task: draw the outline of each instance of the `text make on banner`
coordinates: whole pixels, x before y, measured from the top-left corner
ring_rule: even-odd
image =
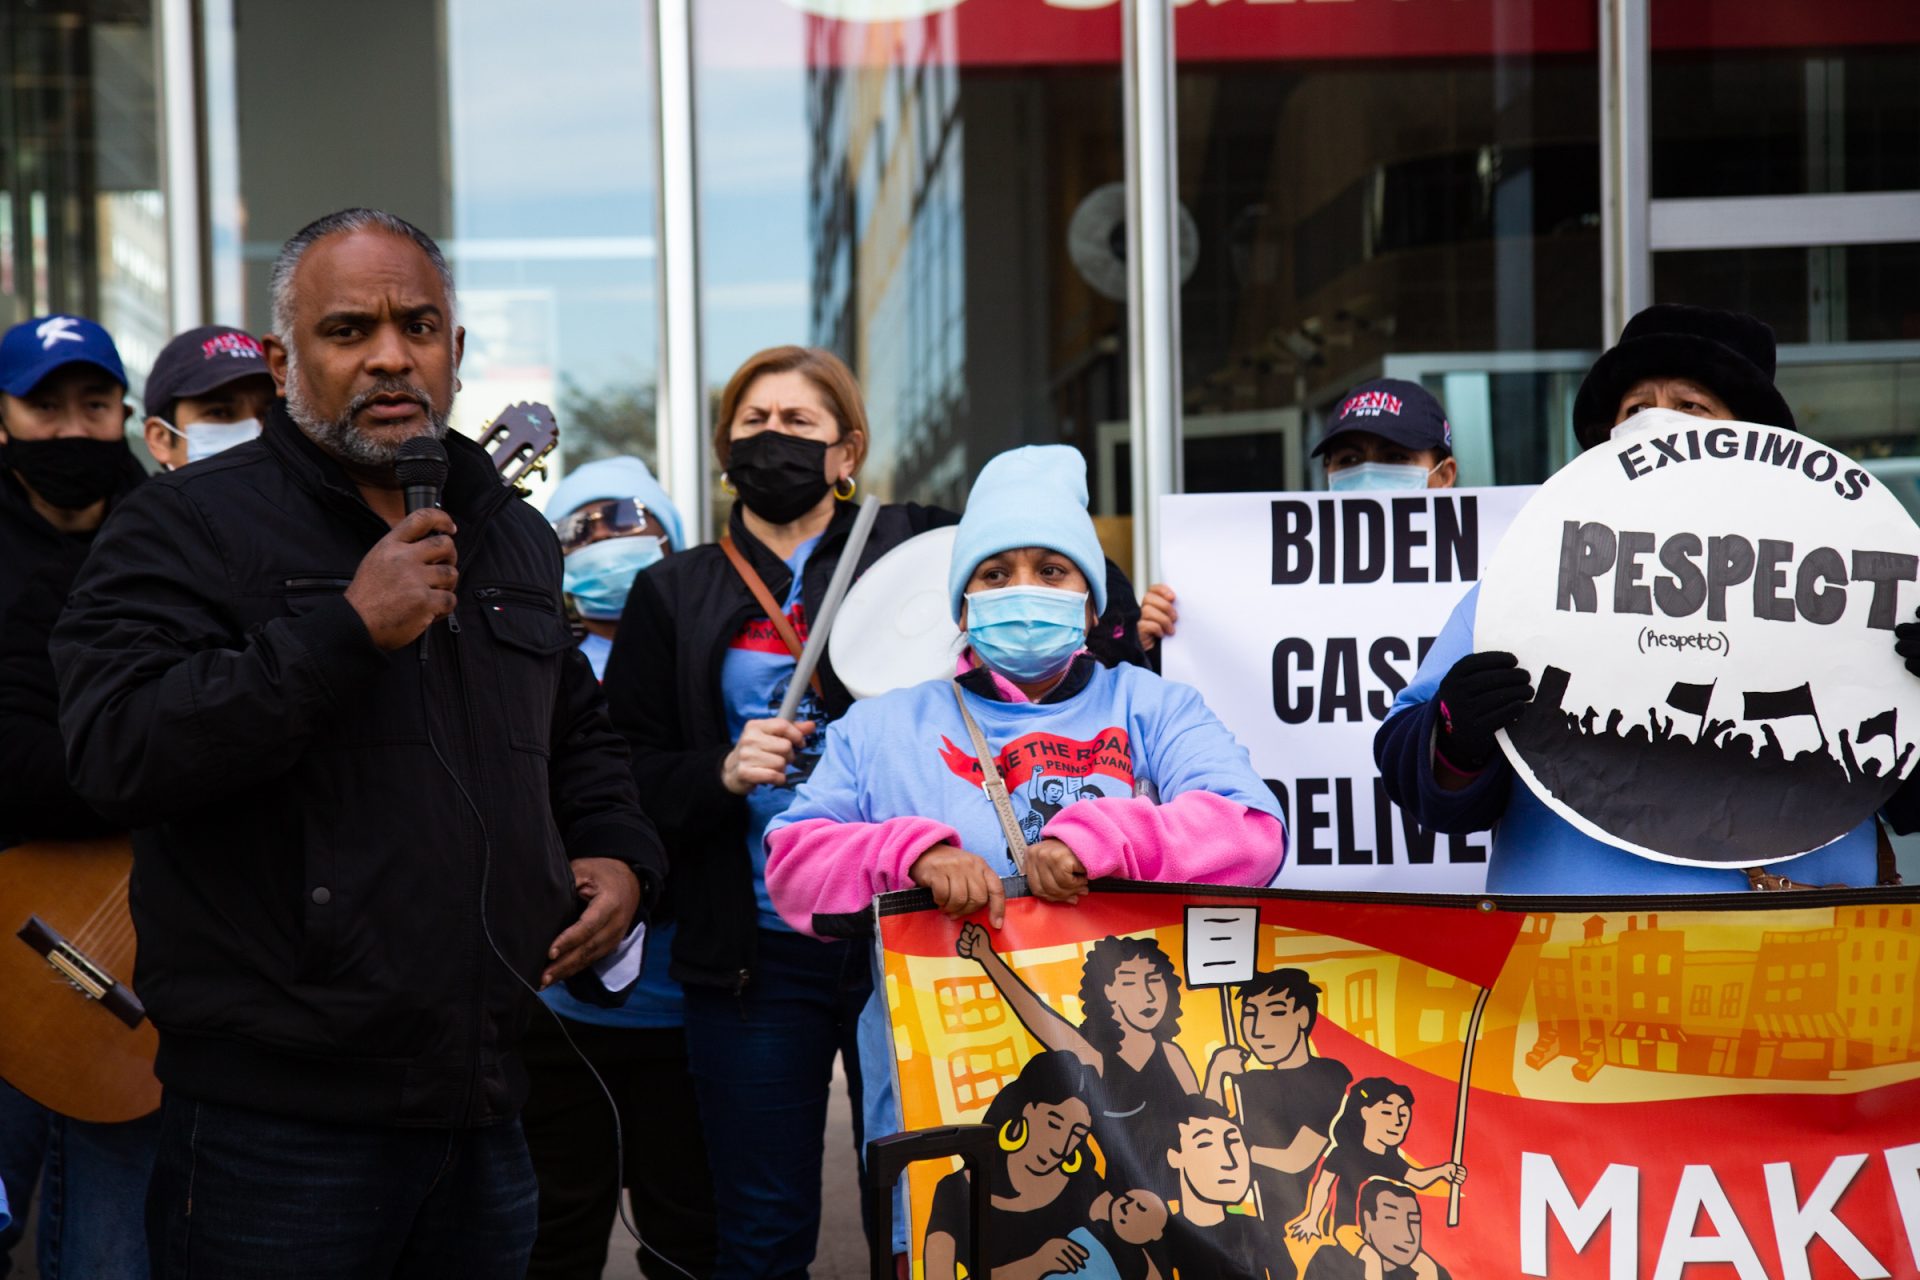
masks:
[[[992,1201],[974,1275],[1342,1280],[1358,1276],[1616,1278],[1704,1274],[1762,1278],[1913,1275],[1920,1266],[1920,891],[1702,897],[1682,910],[1624,910],[1543,900],[1439,904],[1185,886],[1106,886],[1069,908],[1016,898],[1000,931],[947,919],[914,893],[881,898],[878,942],[906,1129],[984,1122],[992,1130]],[[923,1280],[953,1280],[968,1248],[966,1173],[944,1158],[909,1168],[910,1251]],[[1195,974],[1215,963],[1235,979],[1217,992]]]
[[[1788,430],[1653,410],[1634,417],[1634,429],[1587,451],[1551,478],[1519,517],[1489,566],[1477,609],[1475,648],[1514,652],[1533,678],[1536,698],[1501,740],[1519,775],[1550,808],[1588,834],[1656,860],[1701,865],[1759,865],[1815,849],[1848,832],[1884,804],[1912,766],[1920,727],[1920,685],[1895,653],[1893,628],[1920,602],[1920,531],[1895,496],[1834,448]]]
[[[1364,494],[1295,493],[1176,495],[1160,500],[1162,570],[1177,593],[1181,624],[1165,648],[1163,673],[1195,687],[1244,747],[1287,808],[1290,852],[1276,884],[1297,888],[1472,893],[1484,887],[1488,839],[1484,834],[1448,835],[1427,832],[1388,800],[1371,754],[1375,731],[1534,489],[1519,486]]]

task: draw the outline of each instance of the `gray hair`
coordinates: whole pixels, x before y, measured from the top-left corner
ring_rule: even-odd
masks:
[[[455,305],[455,288],[452,273],[443,252],[433,239],[411,223],[389,212],[356,206],[328,214],[308,224],[285,242],[276,258],[270,274],[272,334],[289,346],[293,322],[292,278],[305,254],[316,242],[335,234],[377,229],[410,240],[424,252],[444,285],[450,313]]]

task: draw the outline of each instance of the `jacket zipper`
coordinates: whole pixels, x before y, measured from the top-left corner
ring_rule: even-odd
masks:
[[[461,1114],[461,1123],[470,1123],[473,1116],[481,1066],[479,1057],[485,1016],[484,941],[488,931],[484,885],[478,875],[470,876],[471,896],[477,905],[476,929],[468,934],[468,946],[473,986],[468,1060],[469,1072]],[[479,757],[477,739],[474,732],[473,709],[459,639],[462,632],[457,616],[449,614],[446,619],[450,642],[449,657],[453,676],[459,687],[469,765],[477,770]],[[483,842],[482,857],[487,856],[483,814],[469,814],[470,818],[483,824],[477,832]],[[480,781],[477,776],[467,779],[470,796],[479,789]]]
[[[351,586],[351,579],[336,577],[314,576],[298,576],[285,579],[282,585],[283,589],[291,591],[306,591],[343,590]]]
[[[545,593],[535,589],[509,586],[484,586],[475,589],[473,595],[477,601],[515,600],[552,610],[556,602]]]

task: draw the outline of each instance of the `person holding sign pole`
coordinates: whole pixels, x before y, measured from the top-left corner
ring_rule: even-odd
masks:
[[[1034,446],[1001,453],[982,469],[957,532],[949,579],[951,609],[969,641],[955,675],[860,702],[830,729],[822,761],[769,832],[768,890],[785,920],[795,929],[827,934],[868,908],[875,894],[921,886],[955,921],[982,913],[995,930],[1004,919],[1003,877],[1024,871],[1030,891],[1046,901],[1072,905],[1100,878],[1265,885],[1283,860],[1286,833],[1278,805],[1241,748],[1193,690],[1132,666],[1106,668],[1086,653],[1088,632],[1107,603],[1101,549],[1088,513],[1084,458],[1065,446]],[[876,998],[862,1015],[860,1040],[868,1137],[898,1129],[885,1006]],[[1035,1029],[1048,1044],[1074,1052],[1109,1087],[1110,1060],[1072,1025],[1062,1025],[1059,1036]],[[1064,804],[1030,845],[1021,829],[1021,813],[1049,803],[1048,780],[1065,776]],[[1166,1046],[1147,1035],[1139,1047],[1149,1057]],[[1121,1162],[1103,1138],[1110,1165]],[[1187,1091],[1199,1092],[1189,1067]]]
[[[1524,785],[1519,786],[1495,736],[1516,721],[1534,694],[1532,679],[1510,653],[1472,651],[1478,585],[1462,599],[1410,684],[1401,691],[1375,738],[1375,756],[1390,797],[1425,826],[1445,833],[1495,829],[1486,885],[1491,892],[1556,894],[1736,892],[1775,884],[1869,886],[1892,871],[1874,818],[1820,849],[1772,864],[1764,877],[1743,870],[1651,861],[1584,834],[1553,812]],[[1749,315],[1662,303],[1638,313],[1589,371],[1573,406],[1576,439],[1584,450],[1602,443],[1644,409],[1664,409],[1706,419],[1737,420],[1794,429],[1792,411],[1774,384],[1775,346],[1771,328]],[[1911,779],[1882,812],[1897,832],[1920,828],[1920,791]]]
[[[871,437],[859,384],[843,362],[825,350],[788,346],[757,352],[733,374],[720,397],[712,444],[726,484],[737,496],[722,543],[681,549],[635,579],[605,671],[604,685],[615,727],[627,738],[638,788],[670,851],[669,899],[677,923],[670,974],[683,986],[686,1042],[721,1212],[715,1277],[802,1275],[813,1258],[819,1225],[821,1160],[833,1061],[839,1055],[857,1092],[854,1025],[872,987],[864,949],[799,937],[776,911],[767,891],[765,833],[819,757],[827,725],[853,703],[828,658],[821,661],[791,717],[779,715],[800,655],[857,525],[856,489]],[[854,567],[860,571],[909,538],[955,521],[953,513],[910,503],[882,505]],[[1102,661],[1144,661],[1134,637],[1132,588],[1101,557],[1093,564],[1112,607],[1097,632]]]

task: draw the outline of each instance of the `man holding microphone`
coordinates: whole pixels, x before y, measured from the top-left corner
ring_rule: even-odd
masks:
[[[663,862],[589,666],[574,647],[561,611],[561,556],[546,522],[501,483],[482,450],[446,430],[463,342],[449,269],[433,240],[393,215],[355,208],[322,218],[287,241],[272,273],[273,332],[263,344],[279,391],[260,438],[146,485],[102,531],[53,640],[71,770],[79,794],[136,833],[131,902],[140,942],[135,985],[158,1029],[163,1131],[146,1213],[155,1276],[520,1276],[535,1232],[535,1182],[517,1120],[526,1082],[514,1051],[544,985],[568,978],[577,995],[608,999],[591,966],[623,989],[637,972],[638,923]],[[405,445],[443,439],[447,465],[441,506],[410,511],[394,467]]]

